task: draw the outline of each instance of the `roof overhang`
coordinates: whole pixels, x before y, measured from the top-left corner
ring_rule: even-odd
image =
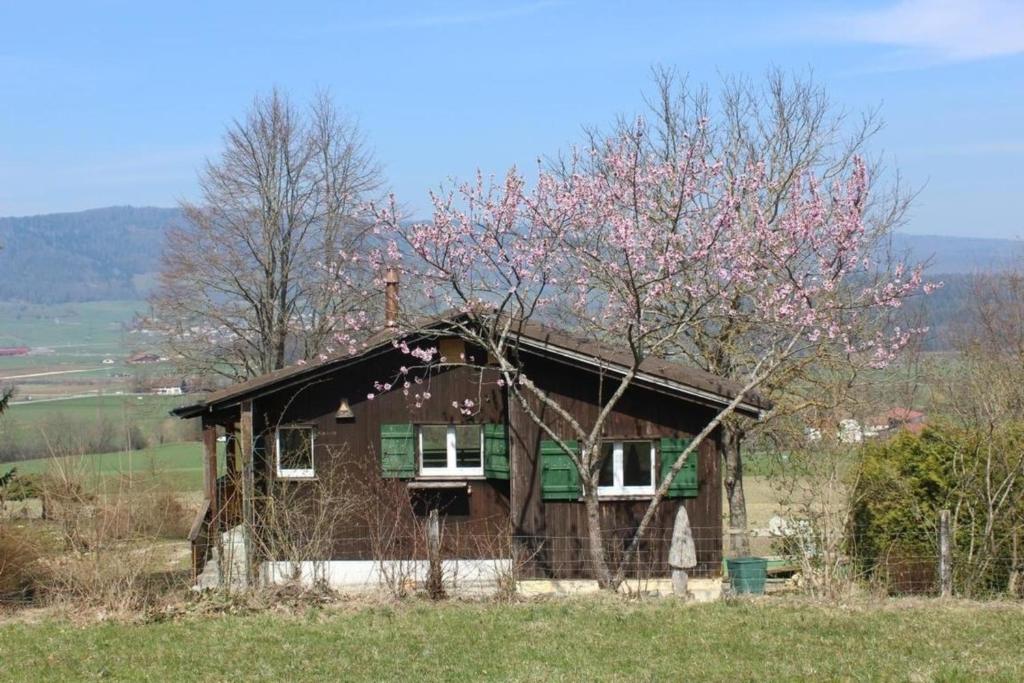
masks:
[[[638,370],[635,377],[637,384],[673,395],[684,395],[701,403],[723,407],[729,405],[735,398],[690,386],[681,382]],[[544,351],[553,355],[557,355],[591,369],[611,371],[623,376],[630,369],[625,366],[554,344],[521,336],[518,343],[522,346]],[[742,401],[736,406],[736,411],[749,417],[760,419],[764,414],[765,410],[752,402]]]
[[[389,337],[355,355],[332,359],[298,370],[279,379],[270,379],[222,396],[212,395],[211,400],[173,409],[170,414],[183,419],[192,418],[233,408],[246,401],[319,378],[388,351],[393,347],[394,337]],[[625,365],[594,354],[584,353],[553,342],[546,336],[540,338],[522,330],[516,339],[521,346],[553,356],[579,367],[594,371],[608,371],[623,375],[630,369]],[[701,404],[724,408],[734,400],[734,396],[698,387],[667,377],[641,370],[637,372],[634,382],[639,386],[673,396],[683,396]],[[736,412],[758,420],[771,405],[759,397],[751,396],[737,404]],[[425,326],[417,336],[427,337],[443,334],[445,325],[452,323],[450,318],[440,318]]]

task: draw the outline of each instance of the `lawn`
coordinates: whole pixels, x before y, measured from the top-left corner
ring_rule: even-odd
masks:
[[[853,609],[772,602],[721,603],[685,607],[668,600],[629,604],[616,600],[595,598],[515,605],[418,603],[324,611],[313,609],[300,616],[265,613],[247,616],[196,617],[140,625],[103,623],[80,626],[57,620],[0,626],[0,676],[15,680],[366,680],[787,680],[800,679],[1019,680],[1024,673],[1024,610],[1015,606],[945,606],[917,603]]]
[[[63,458],[64,464],[72,467],[88,481],[109,488],[118,480],[130,475],[144,481],[157,478],[174,490],[181,492],[201,491],[203,481],[202,462],[202,444],[195,442],[162,444],[139,451],[92,454],[79,457]],[[0,473],[14,466],[20,474],[41,473],[55,466],[54,459],[43,458],[12,463],[0,464]],[[223,444],[219,444],[221,457],[223,457]]]
[[[163,421],[173,419],[169,414],[170,409],[196,401],[194,396],[170,396],[121,394],[31,402],[18,402],[18,395],[4,418],[10,428],[25,429],[38,429],[52,423],[55,417],[61,419],[98,421],[106,419],[119,424],[136,424],[146,432],[153,432]]]

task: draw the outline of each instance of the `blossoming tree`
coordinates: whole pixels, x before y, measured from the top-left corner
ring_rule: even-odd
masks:
[[[672,480],[703,441],[790,358],[809,353],[820,344],[838,345],[880,367],[890,362],[909,339],[913,331],[866,326],[864,318],[900,305],[903,299],[922,288],[920,269],[899,269],[888,279],[862,277],[874,269],[862,217],[870,186],[864,164],[855,162],[850,172],[824,186],[809,168],[791,183],[784,205],[767,205],[773,180],[756,163],[737,173],[697,138],[685,141],[682,153],[664,161],[643,153],[646,126],[640,122],[570,159],[559,174],[541,170],[532,184],[513,168],[500,184],[477,178],[449,193],[433,195],[433,220],[410,225],[402,222],[395,203],[374,209],[384,247],[376,257],[420,284],[425,303],[460,311],[451,332],[486,352],[488,359],[441,359],[435,349],[399,342],[417,366],[468,364],[487,370],[549,438],[559,444],[579,471],[587,514],[590,560],[599,583],[608,589],[619,586]],[[734,399],[712,419],[679,456],[651,498],[625,550],[612,564],[601,527],[598,486],[603,454],[600,443],[607,419],[636,377],[643,360],[662,354],[693,326],[712,326],[743,318],[758,332],[743,340],[757,356]],[[611,375],[595,417],[585,422],[538,385],[519,358],[517,330],[526,323],[558,321],[586,338],[618,340],[631,361]],[[409,400],[430,400],[403,379],[381,383],[379,389],[413,392]],[[411,310],[399,322],[411,341],[417,330]],[[468,396],[458,407],[470,415],[476,406]],[[555,419],[571,427],[571,435],[554,427]]]

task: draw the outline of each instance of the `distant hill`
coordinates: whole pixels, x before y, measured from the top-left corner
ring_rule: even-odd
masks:
[[[0,219],[0,301],[19,301],[44,304],[71,302],[140,299],[145,296],[157,270],[165,232],[168,227],[183,220],[177,209],[118,206],[78,212]],[[892,247],[898,254],[909,253],[912,261],[930,260],[929,278],[944,280],[948,285],[930,298],[929,316],[938,328],[956,312],[965,289],[966,275],[980,271],[1005,268],[1024,255],[1024,242],[1014,240],[899,234],[894,235]]]
[[[893,237],[893,248],[897,254],[908,253],[913,261],[929,261],[928,273],[936,274],[965,274],[1004,269],[1024,260],[1024,241],[1018,240],[909,234],[905,233],[896,233]]]
[[[157,269],[165,230],[182,219],[178,209],[119,206],[76,212],[0,219],[0,301],[23,301],[31,303],[54,303],[143,298]]]

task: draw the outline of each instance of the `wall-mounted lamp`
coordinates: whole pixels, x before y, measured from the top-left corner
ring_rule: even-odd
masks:
[[[354,414],[350,406],[347,398],[342,398],[341,400],[335,416],[337,420],[350,419],[354,418]]]

